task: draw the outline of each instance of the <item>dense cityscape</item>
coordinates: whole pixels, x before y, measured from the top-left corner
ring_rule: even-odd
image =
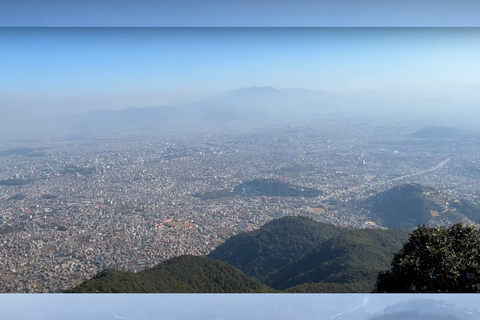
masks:
[[[427,185],[479,204],[480,149],[476,141],[426,140],[411,137],[420,127],[391,126],[345,125],[323,124],[279,125],[260,128],[210,128],[192,133],[135,133],[94,136],[73,136],[62,139],[34,141],[4,141],[0,143],[0,287],[3,292],[62,292],[106,268],[137,272],[172,257],[186,254],[205,255],[226,239],[240,232],[254,230],[273,219],[290,215],[302,215],[339,226],[357,228],[384,228],[371,220],[364,199],[399,184],[412,182]],[[259,178],[275,179],[300,187],[318,189],[322,194],[317,197],[288,197],[242,196],[232,192],[239,184]],[[231,192],[231,196],[206,199],[198,196],[217,191]]]

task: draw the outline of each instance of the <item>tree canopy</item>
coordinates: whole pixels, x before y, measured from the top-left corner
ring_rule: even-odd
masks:
[[[474,227],[461,224],[456,224],[450,227],[434,227],[421,226],[413,231],[408,242],[403,247],[393,258],[390,270],[378,274],[375,292],[396,293],[412,292],[427,293],[480,293],[480,231]]]
[[[85,281],[75,288],[65,291],[69,293],[265,293],[271,293],[275,291],[262,283],[247,276],[237,269],[227,263],[200,256],[193,256],[185,255],[170,259],[154,267],[135,273],[131,273],[107,269],[97,274],[94,278]]]
[[[249,232],[244,232],[232,237],[209,254],[210,258],[216,259],[227,262],[239,269],[247,275],[251,276],[263,282],[268,275],[282,268],[289,263],[295,260],[300,256],[308,252],[328,239],[340,233],[343,230],[332,225],[316,222],[309,218],[305,217],[285,217],[283,218],[274,220],[266,224],[258,230]]]

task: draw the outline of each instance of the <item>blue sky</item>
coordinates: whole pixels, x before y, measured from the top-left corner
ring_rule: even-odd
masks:
[[[281,88],[288,87],[340,92],[384,89],[393,86],[408,86],[420,89],[448,85],[480,83],[480,28],[250,28],[11,28],[2,28],[0,32],[2,47],[0,54],[0,106],[51,108],[118,108],[169,105],[196,99],[225,91],[254,85]]]
[[[473,0],[326,0],[179,0],[172,1],[162,0],[16,0],[14,1],[2,1],[0,8],[0,26],[210,26],[387,26],[479,26],[480,2]]]

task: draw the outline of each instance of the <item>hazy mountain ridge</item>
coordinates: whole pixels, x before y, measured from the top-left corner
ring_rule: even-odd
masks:
[[[314,119],[349,119],[357,121],[391,122],[402,121],[422,121],[426,123],[455,126],[460,125],[478,128],[478,105],[480,98],[476,96],[475,86],[463,88],[468,99],[443,98],[440,93],[434,94],[382,90],[344,93],[339,93],[298,89],[277,89],[270,87],[251,87],[228,91],[199,101],[163,107],[134,107],[116,111],[101,109],[84,113],[52,116],[40,113],[31,115],[26,112],[16,112],[2,120],[1,134],[6,137],[20,137],[59,134],[74,134],[88,132],[128,129],[147,130],[169,127],[181,127],[196,125],[264,124],[291,121],[310,121]]]

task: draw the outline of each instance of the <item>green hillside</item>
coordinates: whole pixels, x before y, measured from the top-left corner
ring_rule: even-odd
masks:
[[[243,233],[229,239],[211,253],[209,257],[228,262],[241,270],[246,274],[264,282],[273,288],[290,292],[369,292],[373,290],[378,272],[382,271],[388,268],[395,253],[399,251],[408,239],[410,233],[406,230],[350,229],[339,228],[332,225],[317,222],[305,217],[286,217],[268,223],[256,231]]]
[[[321,191],[316,189],[298,186],[285,182],[275,179],[257,179],[245,182],[235,187],[233,192],[240,195],[249,196],[286,197],[317,197],[323,193]]]
[[[199,256],[180,256],[169,260],[154,267],[137,273],[129,273],[112,270],[104,270],[91,279],[66,292],[71,293],[192,293],[252,293],[275,292],[265,285],[247,276],[227,263]]]
[[[305,217],[286,217],[268,223],[258,230],[240,234],[229,239],[215,250],[207,257],[183,256],[171,259],[153,268],[137,273],[128,273],[106,269],[90,280],[86,281],[69,292],[97,292],[108,293],[113,292],[146,293],[161,292],[170,293],[193,292],[216,293],[237,292],[276,292],[273,288],[287,292],[372,292],[378,272],[387,269],[395,252],[399,251],[408,237],[408,230],[383,230],[369,229],[357,230],[340,228],[330,225],[317,222]]]
[[[367,293],[371,292],[372,287],[372,283],[369,281],[362,281],[364,282],[348,283],[331,283],[327,282],[311,283],[306,283],[289,288],[283,291],[289,293]]]
[[[418,184],[407,184],[392,188],[373,197],[369,200],[372,205],[371,211],[371,215],[379,220],[379,223],[389,228],[408,229],[412,229],[422,225],[428,225],[435,226],[448,225],[462,222],[467,223],[471,222],[480,223],[480,208],[465,200],[458,199],[430,187],[422,186]]]
[[[336,227],[328,224],[319,223],[305,217],[285,217],[285,218],[274,220],[266,224],[258,230],[250,232],[244,232],[229,239],[210,253],[209,257],[227,262],[232,265],[241,270],[246,274],[260,280],[264,280],[268,275],[280,269],[289,263],[293,262],[301,255],[311,250],[326,240],[340,233],[342,229]]]
[[[153,268],[136,273],[128,273],[111,270],[106,270],[68,292],[96,292],[109,293],[113,292],[138,293],[249,293],[261,292],[348,293],[373,292],[379,276],[401,260],[409,266],[413,263],[399,258],[410,246],[418,251],[426,244],[428,251],[438,247],[446,249],[426,253],[427,257],[432,256],[432,265],[447,261],[442,255],[448,247],[444,241],[466,233],[462,231],[446,233],[433,242],[415,235],[426,230],[429,235],[439,233],[438,228],[421,227],[413,231],[405,229],[348,229],[317,222],[305,217],[286,217],[269,222],[258,230],[240,234],[229,239],[212,252],[208,257],[184,256],[173,258]],[[455,244],[452,252],[458,252],[462,246],[466,250],[465,257],[476,260],[477,240],[470,240],[461,245]],[[441,272],[434,268],[417,266],[426,276],[430,276],[432,271]],[[394,292],[405,292],[413,276],[409,276],[402,288]],[[449,254],[453,262],[458,261],[459,257]]]
[[[352,284],[356,283],[356,287],[363,292],[369,292],[373,290],[378,272],[382,271],[389,267],[395,253],[401,249],[404,243],[408,240],[409,234],[407,230],[392,230],[362,229],[360,230],[347,230],[321,244],[275,273],[270,275],[264,282],[274,288],[282,290],[299,285],[319,282],[341,284]]]

